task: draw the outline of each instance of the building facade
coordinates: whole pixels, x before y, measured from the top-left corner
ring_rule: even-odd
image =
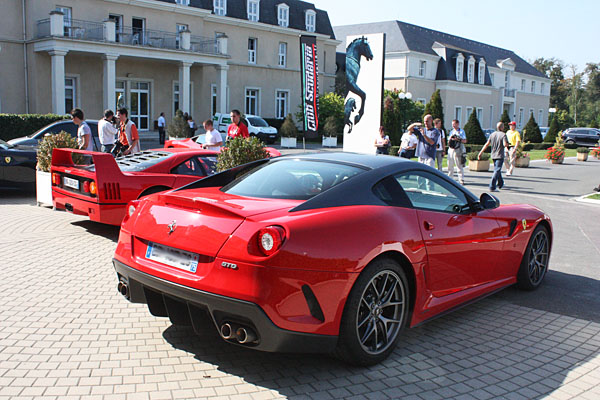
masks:
[[[281,118],[296,111],[301,99],[299,34],[315,35],[317,39],[321,91],[330,91],[334,84],[336,42],[326,11],[315,9],[312,4],[296,0],[3,0],[0,28],[0,113],[65,113],[76,107],[83,108],[87,119],[100,118],[104,109],[125,105],[129,110],[131,119],[143,130],[152,130],[160,113],[164,111],[169,122],[177,109],[190,113],[198,121],[209,118],[216,112],[227,112],[234,107],[247,114],[256,114],[268,118]]]
[[[412,99],[424,103],[428,102],[435,90],[439,89],[444,109],[445,127],[451,126],[452,119],[458,119],[464,125],[475,109],[482,129],[494,129],[503,111],[507,111],[512,120],[516,121],[519,129],[525,126],[532,112],[537,123],[541,126],[547,125],[550,93],[550,80],[528,63],[511,51],[399,21],[363,24],[334,27],[336,38],[341,41],[337,52],[345,52],[346,36],[382,32],[386,33],[386,43],[384,85],[386,89],[397,89],[412,95]]]

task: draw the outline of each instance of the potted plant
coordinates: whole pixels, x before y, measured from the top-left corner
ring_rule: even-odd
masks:
[[[469,161],[468,165],[470,171],[475,171],[479,172],[484,171],[488,171],[490,163],[489,158],[490,160],[490,153],[481,153],[481,159],[478,159],[479,152],[471,152],[467,154],[467,158]]]
[[[38,206],[43,204],[52,206],[52,190],[51,173],[52,153],[54,148],[78,148],[77,141],[68,133],[62,131],[57,134],[47,134],[40,142],[37,152],[36,185],[36,197]]]
[[[341,124],[339,119],[334,116],[335,115],[331,115],[325,120],[325,124],[323,127],[323,132],[324,132],[322,140],[322,147],[337,147],[337,136],[342,129],[340,129]]]
[[[528,153],[524,152],[524,146],[530,143],[528,142],[526,143],[520,142],[516,149],[516,154],[515,167],[521,168],[525,168],[529,167],[530,162],[530,158]]]
[[[586,147],[578,147],[577,150],[577,161],[587,161],[589,151],[591,151]]]
[[[298,130],[294,122],[293,123],[293,118],[291,114],[288,114],[283,123],[280,129],[281,143],[281,147],[294,148],[297,146],[297,142]]]
[[[598,159],[600,159],[600,147],[595,147],[597,148],[593,148],[590,152],[590,155]]]
[[[217,159],[217,169],[219,172],[244,164],[269,157],[269,153],[265,149],[264,143],[256,137],[251,137],[247,139],[241,137],[237,137],[228,141],[226,147],[223,147],[220,152]]]
[[[564,143],[561,137],[557,137],[555,143],[553,147],[548,148],[547,152],[544,157],[546,159],[550,161],[554,164],[562,164],[564,160],[564,153],[565,155],[564,147]]]
[[[183,139],[187,138],[190,130],[188,122],[185,119],[182,110],[177,110],[175,115],[171,122],[167,127],[167,133],[170,140],[179,139]]]

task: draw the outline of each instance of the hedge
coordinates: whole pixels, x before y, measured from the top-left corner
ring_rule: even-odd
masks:
[[[48,114],[0,114],[0,139],[7,141],[11,139],[29,135],[35,132],[41,128],[53,122],[70,118],[66,115]]]
[[[285,120],[286,119],[268,118],[263,118],[270,126],[274,127],[279,131]]]

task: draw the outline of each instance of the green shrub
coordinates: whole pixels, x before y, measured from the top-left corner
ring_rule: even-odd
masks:
[[[552,118],[549,129],[545,137],[544,138],[544,142],[550,143],[554,143],[554,142],[556,138],[559,133],[559,126],[558,119],[556,118]]]
[[[0,139],[7,141],[11,139],[29,135],[46,126],[53,122],[70,118],[66,115],[48,114],[0,114]]]
[[[532,112],[530,118],[527,123],[523,130],[522,141],[526,142],[541,143],[543,139],[538,125],[534,117]]]
[[[276,128],[279,132],[281,128],[285,120],[286,119],[270,118],[263,118],[269,125],[275,128]]]
[[[466,154],[466,156],[469,161],[475,161],[479,160],[479,152],[471,152]],[[489,160],[490,158],[490,154],[485,152],[481,154],[481,161]]]
[[[323,128],[323,132],[324,136],[335,137],[343,135],[343,120],[339,120],[336,116],[330,115],[326,120]]]
[[[503,130],[505,133],[507,132],[509,128],[509,124],[511,121],[511,120],[506,109],[505,109],[502,114],[500,120],[501,123],[502,121],[504,125]]]
[[[188,122],[185,119],[181,110],[177,110],[175,115],[171,122],[167,127],[167,133],[169,137],[184,138],[188,137],[190,131]]]
[[[589,148],[585,147],[578,147],[577,149],[577,153],[584,153],[586,154],[590,152]]]
[[[466,143],[465,148],[467,153],[470,152],[479,152],[483,147],[483,145],[471,144],[473,145],[467,144]],[[491,148],[489,145],[485,152],[491,152]]]
[[[532,148],[530,149],[525,149],[525,151],[534,150],[546,150],[554,145],[552,144],[554,143],[535,143],[530,145],[532,145]]]
[[[41,140],[37,152],[38,169],[45,172],[50,172],[53,148],[70,148],[77,149],[78,147],[77,140],[68,133],[63,131],[62,131],[57,134],[47,135]],[[80,154],[73,154],[72,157],[75,164],[78,164],[82,162],[83,158]]]
[[[228,141],[226,147],[222,148],[217,161],[217,170],[222,171],[244,164],[254,161],[266,158],[269,156],[268,152],[265,150],[263,142],[255,137],[245,139],[241,137],[237,137]]]
[[[480,144],[482,145],[486,143],[485,135],[482,130],[479,122],[476,116],[476,109],[474,106],[473,111],[469,117],[467,124],[465,124],[464,128],[466,135],[468,143],[473,144]]]
[[[279,130],[281,138],[282,137],[297,137],[298,135],[298,130],[293,120],[292,114],[288,114],[288,115],[281,126]]]
[[[389,155],[397,156],[399,155],[398,153],[400,149],[400,146],[391,146],[389,150]]]

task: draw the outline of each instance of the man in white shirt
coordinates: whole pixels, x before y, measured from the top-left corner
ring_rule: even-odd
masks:
[[[442,128],[442,124],[441,119],[437,118],[434,121],[434,125],[436,129],[440,132],[440,136],[437,143],[436,150],[436,163],[438,171],[442,171],[443,165],[443,160],[445,153],[446,142],[445,140],[446,136],[444,131]]]
[[[464,184],[464,168],[462,163],[463,149],[464,145],[467,141],[466,134],[464,130],[460,128],[458,119],[454,119],[452,123],[453,130],[448,134],[448,175],[451,179],[454,174],[454,170],[455,164],[458,169],[458,176],[460,184]]]
[[[158,126],[159,138],[159,143],[164,146],[165,140],[165,133],[166,121],[164,117],[164,112],[161,112],[157,122]]]
[[[84,150],[93,151],[93,141],[90,127],[88,125],[84,120],[84,115],[82,109],[76,108],[71,111],[71,116],[74,123],[78,125],[77,140],[79,149]]]
[[[116,135],[118,131],[114,125],[115,121],[113,110],[107,109],[104,113],[104,118],[98,121],[98,126],[99,140],[101,144],[101,151],[106,153],[110,153],[114,147],[115,139]]]
[[[209,119],[203,122],[203,126],[206,132],[205,137],[205,142],[202,147],[206,149],[219,151],[223,143],[221,135],[219,131],[213,128],[213,120]]]
[[[412,130],[420,124],[418,123],[413,123],[408,127],[406,132],[402,135],[401,140],[401,146],[398,153],[400,157],[409,159],[415,157],[415,150],[418,143],[418,139]]]

